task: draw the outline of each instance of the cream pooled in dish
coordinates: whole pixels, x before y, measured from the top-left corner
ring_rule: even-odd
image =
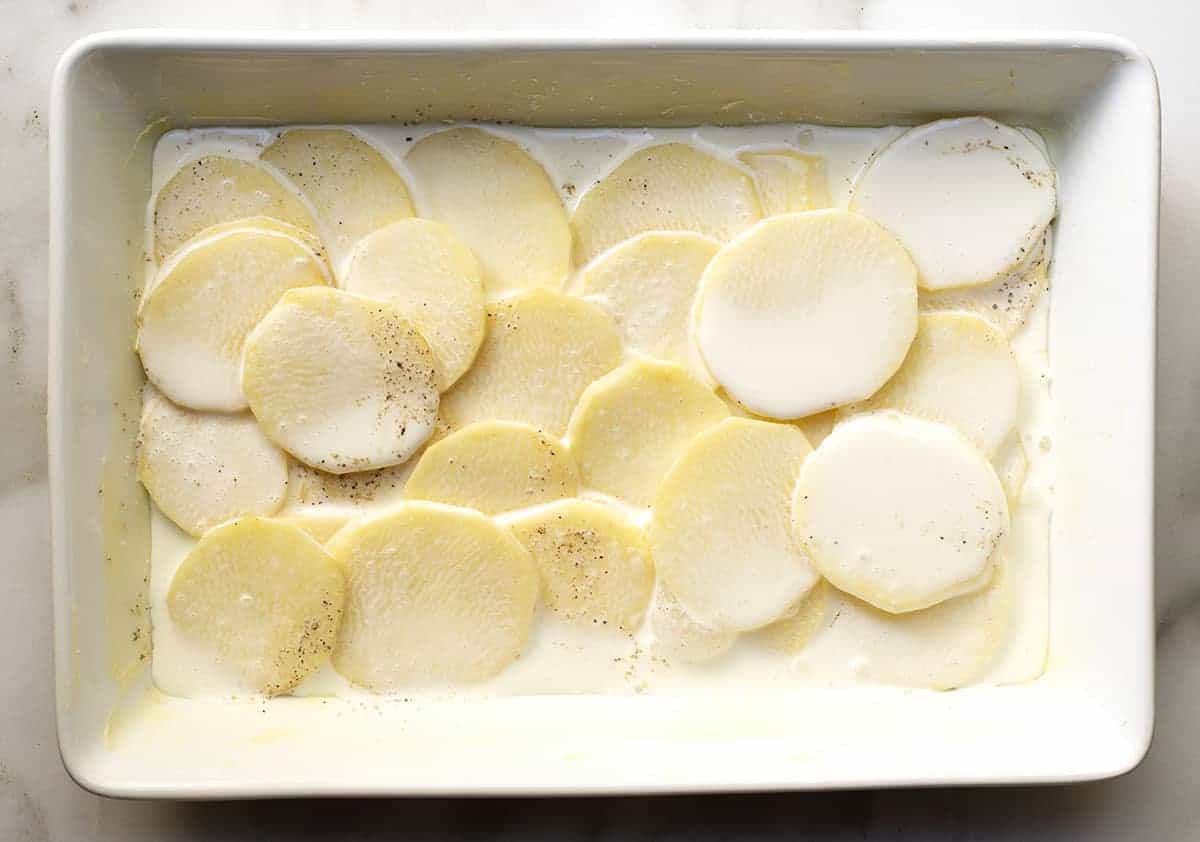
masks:
[[[136,342],[147,376],[138,471],[152,498],[153,680],[167,694],[215,700],[243,696],[482,697],[555,693],[705,692],[717,688],[883,684],[936,690],[1031,681],[1043,671],[1047,639],[1048,529],[1054,474],[1046,334],[1057,176],[1038,135],[979,116],[903,128],[839,128],[810,125],[576,130],[487,125],[339,126],[173,130],[157,144],[145,247],[150,258]]]

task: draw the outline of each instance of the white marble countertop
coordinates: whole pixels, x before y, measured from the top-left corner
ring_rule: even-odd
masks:
[[[0,524],[10,585],[0,590],[0,638],[4,657],[0,698],[0,840],[364,839],[466,835],[512,838],[822,838],[1178,840],[1200,839],[1200,446],[1200,332],[1192,323],[1200,309],[1200,287],[1193,280],[1200,253],[1194,220],[1200,219],[1200,99],[1193,90],[1200,65],[1192,39],[1200,23],[1200,6],[1188,0],[1109,0],[1103,4],[1080,0],[1006,0],[608,0],[595,6],[538,0],[443,0],[405,3],[374,0],[0,0],[0,331],[8,338],[0,355],[5,397],[0,417]],[[1159,338],[1157,519],[1158,697],[1156,737],[1146,762],[1122,780],[1043,789],[977,789],[617,800],[334,802],[299,811],[293,803],[173,804],[110,801],[89,795],[70,782],[58,759],[53,721],[45,438],[48,87],[52,68],[63,48],[85,33],[122,27],[350,28],[459,29],[467,27],[582,28],[643,34],[695,28],[1058,28],[1103,30],[1132,38],[1156,61],[1162,87],[1164,134]]]

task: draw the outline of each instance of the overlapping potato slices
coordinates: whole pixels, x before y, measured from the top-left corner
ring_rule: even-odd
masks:
[[[315,232],[316,224],[308,208],[292,188],[281,180],[275,171],[256,162],[210,154],[183,165],[163,186],[153,199],[154,256],[159,264],[203,230],[215,225],[252,217],[266,216],[310,232]]]
[[[404,160],[416,182],[422,214],[454,229],[481,263],[488,296],[495,298],[514,291],[534,287],[560,289],[570,265],[571,235],[562,201],[544,168],[515,142],[476,128],[455,128],[430,135],[415,144]]]
[[[272,165],[294,183],[313,209],[323,240],[330,251],[336,266],[340,266],[360,239],[393,222],[413,216],[414,212],[406,183],[389,161],[359,134],[349,129],[321,127],[288,129],[261,152],[261,160]]]
[[[581,267],[620,242],[649,231],[691,231],[725,243],[762,218],[762,211],[753,180],[742,170],[686,143],[668,143],[639,149],[583,194],[571,218],[575,264]]]

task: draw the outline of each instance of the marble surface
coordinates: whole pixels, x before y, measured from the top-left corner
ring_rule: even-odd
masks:
[[[1200,22],[1200,6],[1186,0],[1110,0],[1103,5],[1085,0],[987,2],[983,0],[612,0],[594,5],[532,0],[444,0],[402,3],[379,0],[190,0],[0,0],[0,318],[3,407],[0,419],[0,526],[9,585],[0,590],[0,840],[369,839],[458,836],[581,839],[828,837],[981,840],[1053,838],[1186,840],[1200,838],[1200,450],[1196,428],[1200,413],[1200,332],[1193,324],[1200,300],[1193,273],[1200,260],[1200,240],[1192,232],[1200,211],[1200,161],[1193,150],[1200,131],[1200,100],[1192,90],[1199,63],[1191,40]],[[1160,300],[1157,517],[1158,699],[1156,739],[1146,762],[1122,780],[1044,789],[978,789],[620,800],[332,802],[301,811],[290,803],[146,804],[99,799],[75,787],[59,765],[53,724],[45,439],[48,84],[56,57],[73,39],[90,32],[121,27],[460,28],[467,27],[583,28],[644,34],[694,28],[1012,28],[1036,26],[1111,31],[1134,39],[1156,62],[1163,90],[1164,138]]]

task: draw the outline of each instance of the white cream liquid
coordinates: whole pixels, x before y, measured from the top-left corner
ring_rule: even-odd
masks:
[[[871,659],[889,657],[894,647],[873,648],[855,623],[837,621],[847,608],[834,600],[824,626],[797,656],[781,655],[745,635],[715,661],[696,666],[657,657],[649,622],[633,638],[610,631],[570,626],[542,609],[522,657],[488,682],[445,692],[475,696],[571,693],[694,692],[737,686],[826,686],[875,682]],[[1012,592],[1012,612],[1001,650],[979,683],[992,685],[1028,682],[1043,672],[1048,634],[1048,574],[1049,526],[1054,480],[1049,370],[1047,356],[1048,296],[1044,296],[1013,343],[1023,381],[1018,431],[1028,457],[1028,474],[1006,546]],[[690,143],[733,162],[745,148],[786,148],[823,157],[832,205],[845,208],[854,177],[874,152],[904,130],[894,127],[866,129],[795,125],[675,129],[535,129],[506,126],[486,127],[519,143],[544,165],[570,211],[589,187],[639,147],[670,141]],[[174,572],[195,542],[154,508],[152,514],[151,596],[154,682],[162,692],[185,697],[219,699],[243,694],[235,678],[214,664],[210,654],[187,639],[172,623],[165,598]],[[184,162],[210,153],[255,160],[277,131],[205,129],[172,131],[158,141],[152,178],[156,192]],[[405,174],[404,155],[422,137],[445,126],[368,126],[357,129]],[[402,479],[392,478],[367,499],[307,506],[290,499],[282,514],[343,511],[355,517],[379,512],[400,498]],[[363,695],[328,664],[294,691],[297,695]],[[923,657],[938,658],[937,642],[929,643],[930,651],[914,653],[914,682],[918,681]],[[647,512],[629,510],[630,517],[645,524]],[[420,191],[412,193],[419,214],[423,206]],[[151,265],[147,283],[156,275]]]

